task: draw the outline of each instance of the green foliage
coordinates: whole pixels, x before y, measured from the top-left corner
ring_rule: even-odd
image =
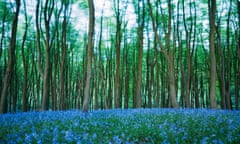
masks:
[[[85,13],[89,12],[88,11],[88,1],[86,0],[81,0],[78,5],[80,9],[84,10]]]
[[[12,20],[12,16],[15,14],[11,11],[10,5],[9,7],[10,3],[9,2],[3,1],[1,0],[0,3],[0,19],[1,17],[0,21],[2,21],[2,19],[5,15],[5,20],[6,22],[10,22]]]

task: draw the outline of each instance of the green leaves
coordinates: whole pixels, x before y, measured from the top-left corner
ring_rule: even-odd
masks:
[[[78,5],[80,9],[84,10],[87,14],[88,11],[88,1],[86,0],[81,0]]]
[[[11,10],[10,6],[10,2],[2,1],[0,1],[0,21],[4,20],[2,19],[5,18],[5,22],[11,22],[12,18],[14,14]]]

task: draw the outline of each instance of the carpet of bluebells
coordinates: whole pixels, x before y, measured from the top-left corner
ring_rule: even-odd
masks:
[[[113,110],[95,111],[87,113],[83,113],[79,110],[63,111],[32,112],[0,115],[0,143],[2,144],[34,143],[38,144],[45,143],[66,143],[89,144],[115,144],[156,143],[177,143],[181,144],[196,143],[214,143],[218,144],[225,143],[240,143],[240,111],[209,110],[203,109],[135,109],[119,110]]]

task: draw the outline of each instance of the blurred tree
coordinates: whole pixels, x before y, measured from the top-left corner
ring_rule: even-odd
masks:
[[[120,93],[121,89],[120,84],[121,84],[120,77],[120,54],[121,36],[122,36],[121,31],[122,20],[120,8],[120,4],[119,0],[114,0],[114,9],[116,17],[116,36],[115,41],[116,39],[115,46],[115,59],[116,63],[114,83],[114,107],[116,108],[120,108],[121,106],[121,98]]]
[[[22,93],[22,111],[25,112],[27,111],[28,104],[27,97],[27,92],[28,78],[27,80],[28,74],[28,70],[29,66],[27,61],[26,59],[25,50],[24,52],[25,43],[27,38],[27,34],[29,26],[29,22],[27,13],[26,2],[27,1],[23,0],[24,8],[25,23],[24,34],[22,40],[21,50],[22,56],[22,60],[24,72],[22,73],[24,73],[23,78],[24,76],[23,80]]]
[[[138,26],[137,31],[138,35],[138,44],[137,42],[138,50],[137,67],[137,75],[136,92],[134,97],[136,102],[134,107],[139,108],[141,107],[142,103],[141,98],[142,100],[142,73],[143,55],[143,41],[144,37],[143,30],[144,32],[145,15],[145,5],[144,0],[140,1],[137,1],[135,5],[135,12],[137,15],[137,22]]]
[[[156,24],[151,5],[150,0],[148,0],[148,5],[150,16],[151,16],[153,29],[156,36],[157,41],[160,47],[160,52],[162,52],[167,62],[168,68],[168,74],[169,92],[169,97],[171,104],[172,107],[176,108],[180,107],[179,106],[177,101],[175,76],[174,63],[174,55],[171,49],[171,42],[172,24],[172,1],[170,0],[168,0],[168,15],[167,25],[166,22],[162,22],[165,24],[163,24],[165,29],[165,46],[164,44],[160,38]],[[161,8],[161,5],[160,6]]]
[[[82,108],[83,112],[87,112],[89,108],[90,94],[91,77],[92,73],[92,60],[93,42],[94,32],[95,18],[95,14],[94,4],[93,0],[88,0],[89,12],[89,24],[88,37],[87,54],[87,75],[85,87],[84,92],[84,97],[83,106]]]
[[[210,85],[210,96],[211,108],[217,109],[216,94],[216,66],[215,49],[215,24],[216,6],[216,0],[209,0],[208,2],[209,14],[210,32],[209,40],[210,52]]]
[[[18,19],[20,8],[21,3],[20,0],[15,0],[16,8],[16,9],[12,22],[12,29],[11,34],[10,45],[8,51],[8,63],[7,68],[5,72],[3,87],[2,91],[1,92],[0,110],[0,114],[2,113],[6,113],[7,111],[7,90],[9,85],[11,74],[12,76],[13,70],[12,72],[15,63],[15,59],[16,41],[17,31]]]

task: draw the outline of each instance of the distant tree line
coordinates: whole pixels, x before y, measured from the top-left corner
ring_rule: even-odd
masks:
[[[91,109],[136,108],[151,108],[155,107],[168,108],[206,108],[239,109],[240,81],[240,0],[180,0],[176,1],[170,0],[122,0],[102,1],[102,10],[96,9],[96,1],[90,0],[79,1],[75,0],[13,0],[0,1],[0,113],[25,111],[35,111],[77,109],[81,109],[86,112]],[[86,15],[88,22],[84,25],[74,22],[73,9],[76,5],[80,11]],[[129,24],[129,15],[134,18],[135,24]],[[105,14],[111,10],[112,16]],[[133,9],[132,14],[128,9]]]

